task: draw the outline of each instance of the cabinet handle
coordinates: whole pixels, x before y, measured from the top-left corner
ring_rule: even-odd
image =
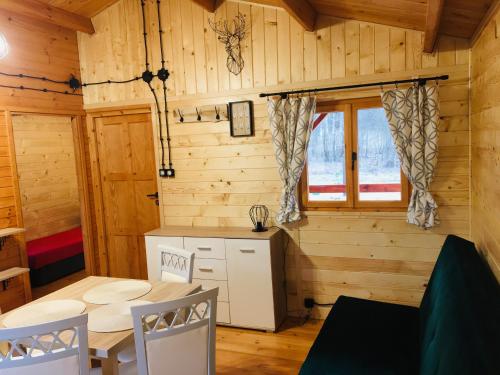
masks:
[[[255,249],[240,249],[240,252],[243,253],[255,253]]]
[[[210,247],[198,247],[196,248],[200,251],[210,251],[213,249]]]
[[[213,272],[213,268],[209,267],[199,267],[199,269],[198,267],[199,271],[204,272]]]

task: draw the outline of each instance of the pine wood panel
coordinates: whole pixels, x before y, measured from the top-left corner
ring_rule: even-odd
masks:
[[[60,116],[22,115],[13,115],[13,125],[20,193],[21,197],[24,222],[26,230],[26,240],[32,240],[68,230],[80,226],[80,207],[75,158],[75,154],[71,118]]]
[[[500,54],[500,42],[498,34],[498,29],[500,21],[500,11],[496,14],[485,28],[472,50],[472,160],[472,236],[478,247],[488,260],[498,279],[500,280],[500,237],[498,229],[500,224],[499,210],[500,206],[500,123],[499,119],[500,111],[500,93],[498,79],[500,68],[498,61]]]
[[[87,17],[92,17],[94,16],[111,5],[117,2],[119,0],[80,0],[76,1],[72,0],[38,0],[41,2],[45,3],[49,5],[63,9],[69,12],[75,13]]]
[[[348,77],[367,77],[377,73],[405,72],[425,67],[456,66],[457,42],[463,50],[463,43],[452,37],[442,37],[434,55],[422,54],[422,32],[354,21],[347,21],[323,17],[318,18],[318,31],[307,32],[283,10],[229,1],[222,4],[214,15],[191,1],[164,0],[162,4],[163,16],[162,24],[166,31],[165,48],[171,77],[169,81],[169,96],[180,96],[200,94],[231,93],[240,89],[255,92],[264,87],[268,90],[285,85],[300,87],[312,85],[319,80],[324,81]],[[96,34],[91,36],[79,33],[82,78],[84,82],[112,79],[118,80],[133,77],[144,70],[143,42],[140,37],[142,20],[138,3],[133,0],[122,0],[93,18]],[[249,26],[247,39],[243,43],[244,69],[238,78],[228,72],[226,66],[227,53],[208,24],[208,19],[231,20],[238,11],[246,15]],[[84,88],[86,105],[96,104],[139,101],[150,96],[149,89],[141,80],[124,86],[116,85]],[[159,68],[159,44],[156,29],[156,1],[147,0],[147,12],[152,21],[149,34],[154,71]],[[204,24],[203,37],[193,37],[201,34],[201,20]]]
[[[333,25],[323,20],[317,33],[307,32],[283,11],[247,4],[237,3],[250,16],[249,35],[245,53],[249,58],[242,73],[241,89],[228,75],[211,29],[204,32],[206,74],[194,75],[184,67],[183,37],[179,31],[193,21],[177,18],[170,23],[172,32],[172,77],[170,81],[170,108],[199,106],[246,99],[255,101],[255,137],[230,138],[229,123],[175,124],[171,118],[172,149],[176,178],[161,181],[163,209],[162,224],[188,226],[252,226],[247,212],[251,205],[260,203],[268,206],[274,216],[278,207],[281,188],[272,146],[265,101],[256,97],[258,92],[297,87],[313,87],[390,80],[421,75],[450,74],[450,81],[441,83],[440,161],[432,191],[440,207],[442,225],[430,231],[423,231],[405,223],[405,213],[306,212],[307,218],[300,224],[286,228],[291,238],[287,243],[287,273],[288,307],[291,314],[301,313],[303,296],[312,296],[321,302],[334,302],[338,295],[345,294],[414,305],[418,305],[430,273],[446,234],[453,233],[469,237],[469,135],[468,46],[461,40],[442,36],[434,55],[422,54],[422,32],[354,21],[336,21]],[[141,62],[125,50],[113,54],[119,47],[116,41],[136,32],[136,23],[115,22],[131,2],[123,0],[95,18],[97,33],[91,38],[81,34],[80,43],[83,76],[98,79],[109,73],[115,78],[126,78],[121,73],[127,65],[141,71]],[[149,93],[138,83],[127,87],[106,87],[85,89],[85,101],[89,108],[116,104],[151,101]],[[321,95],[321,100],[377,96],[380,88]],[[234,4],[227,3],[215,16],[220,19],[235,11]],[[170,15],[181,10],[177,1],[169,1]],[[113,36],[104,29],[105,22],[112,22]],[[316,309],[314,315],[322,317],[327,309]],[[100,55],[101,64],[92,61],[91,57]],[[128,13],[128,20],[135,22],[137,16]],[[198,12],[197,5],[192,4],[191,11]],[[204,11],[204,23],[211,16]],[[187,96],[186,87],[191,87],[192,93]]]
[[[8,73],[36,75],[49,77],[56,80],[67,80],[71,74],[79,77],[79,62],[76,32],[52,25],[39,22],[0,10],[0,32],[4,34],[10,46],[10,53],[6,58],[0,61],[0,71]],[[76,112],[81,112],[83,102],[81,97],[75,96],[0,88],[0,107],[32,108],[56,110],[63,110],[67,113]],[[1,76],[0,83],[7,85],[12,85],[16,86],[23,85],[28,87],[45,88],[64,91],[68,86],[57,84],[53,84],[25,79],[12,78]]]
[[[0,10],[0,31],[5,35],[10,47],[10,54],[0,62],[0,71],[11,73],[19,73],[49,77],[59,80],[66,80],[73,74],[79,77],[79,60],[76,33],[62,28],[31,20]],[[82,113],[83,101],[81,97],[0,88],[0,227],[24,226],[21,209],[21,200],[18,187],[16,157],[15,153],[10,110],[32,112],[77,114]],[[28,267],[24,234],[9,239],[0,253],[0,270],[18,266]],[[7,290],[0,293],[0,307],[5,311],[25,303],[29,296],[29,280],[25,280],[23,286],[12,283]],[[8,85],[23,85],[32,87],[65,90],[65,86],[23,79],[0,77],[0,83]],[[32,164],[40,161],[31,159]]]
[[[0,168],[0,190],[2,191],[0,199],[0,228],[17,227],[23,227],[23,220],[21,212],[19,192],[17,188],[18,184],[17,173],[10,112],[0,111],[0,143],[2,146],[2,165]],[[0,270],[5,270],[15,267],[27,267],[28,264],[25,249],[25,243],[24,234],[20,234],[15,236],[10,236],[6,241],[0,252]],[[8,311],[27,302],[31,299],[31,292],[29,288],[29,278],[23,277],[16,277],[9,285],[7,290],[0,292],[0,309],[4,312]]]
[[[105,224],[99,228],[106,240],[106,268],[110,276],[119,277],[145,278],[147,274],[144,243],[144,233],[159,227],[159,215],[155,200],[146,196],[157,191],[156,169],[150,113],[141,114],[95,118],[95,130],[97,145],[95,158],[99,161],[100,185],[94,187],[102,190],[103,200],[102,213]]]

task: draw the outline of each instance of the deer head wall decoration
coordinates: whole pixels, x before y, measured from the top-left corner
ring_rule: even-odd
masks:
[[[213,20],[209,20],[210,27],[218,36],[218,40],[225,45],[225,49],[228,55],[227,60],[227,67],[229,71],[235,75],[239,75],[243,69],[245,64],[242,55],[241,46],[241,42],[246,36],[246,20],[243,14],[239,13],[232,22],[232,26],[229,26],[228,20],[221,20],[216,22]]]

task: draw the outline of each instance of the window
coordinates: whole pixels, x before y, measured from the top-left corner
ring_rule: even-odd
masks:
[[[381,102],[379,98],[318,103],[308,150],[307,164],[302,179],[302,203],[305,209],[355,209],[396,210],[407,207],[408,201],[409,185],[401,170],[399,161]]]

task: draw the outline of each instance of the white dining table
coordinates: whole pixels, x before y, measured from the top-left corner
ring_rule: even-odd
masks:
[[[128,346],[133,344],[134,340],[133,335],[133,329],[116,332],[97,332],[89,331],[89,355],[93,358],[100,360],[102,364],[102,375],[118,375],[118,365],[117,354]],[[83,300],[83,295],[91,289],[111,282],[120,281],[125,279],[105,277],[91,276],[63,288],[31,302],[28,305],[46,301],[69,299],[81,301],[85,303],[87,313],[102,306],[89,303]],[[201,285],[198,283],[179,283],[156,281],[149,281],[152,286],[151,292],[141,297],[142,300],[153,302],[159,302],[173,300],[201,291]],[[1,317],[4,318],[16,311],[16,309],[5,314]]]

